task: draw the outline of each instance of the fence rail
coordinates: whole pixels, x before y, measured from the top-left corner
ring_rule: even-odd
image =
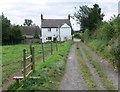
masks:
[[[21,70],[22,72],[22,76],[14,76],[13,79],[14,79],[18,82],[16,83],[19,83],[19,80],[25,79],[23,80],[27,79],[25,78],[29,76],[31,72],[33,72],[35,68],[35,64],[34,51],[34,47],[30,46],[30,55],[28,56],[26,56],[27,50],[25,49],[23,49],[23,69]],[[28,65],[27,62],[30,58],[30,62]],[[29,70],[29,68],[30,68],[30,69]],[[28,71],[28,72],[27,73],[27,71]]]

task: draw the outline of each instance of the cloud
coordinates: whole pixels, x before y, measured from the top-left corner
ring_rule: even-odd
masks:
[[[105,20],[109,20],[109,19],[113,14],[117,14],[118,8],[118,0],[102,0],[104,1],[98,0],[90,0],[92,1],[86,0],[83,1],[79,0],[80,1],[76,0],[2,0],[0,4],[0,12],[2,12],[10,19],[12,24],[23,24],[25,18],[26,19],[32,19],[34,23],[40,26],[40,16],[42,12],[44,18],[68,18],[68,14],[74,15],[73,14],[75,11],[75,7],[79,7],[81,5],[88,5],[89,7],[93,7],[93,4],[98,3],[102,9],[102,12],[106,15],[104,19]],[[77,28],[76,22],[72,20],[73,23],[76,28]]]

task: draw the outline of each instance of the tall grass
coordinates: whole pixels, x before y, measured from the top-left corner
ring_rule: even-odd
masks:
[[[110,63],[112,63],[115,69],[120,63],[119,64],[120,56],[120,47],[119,49],[120,45],[120,25],[119,27],[120,23],[120,17],[117,17],[115,16],[111,18],[110,21],[106,22],[104,22],[97,24],[97,28],[96,26],[95,30],[89,30],[89,33],[92,35],[87,35],[89,34],[85,32],[83,35],[84,41],[87,42],[88,45],[92,48],[100,55],[104,58],[108,60],[106,61],[110,61]],[[89,39],[86,39],[87,38]]]

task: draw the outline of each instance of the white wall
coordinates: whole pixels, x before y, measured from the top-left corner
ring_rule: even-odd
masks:
[[[64,41],[66,39],[64,38],[71,39],[72,39],[71,32],[71,28],[60,28],[60,33],[61,41]]]
[[[53,41],[53,37],[57,37],[56,36],[58,37],[57,39],[59,42],[60,38],[59,40],[59,31],[58,28],[52,28],[51,27],[51,31],[52,32],[48,31],[48,28],[42,28],[42,42],[46,42],[50,40],[46,40],[47,37],[52,37],[52,41]],[[60,36],[62,42],[63,40],[64,42],[65,38],[70,39],[72,39],[71,30],[71,28],[66,24],[63,25],[63,27],[62,25],[60,29],[59,27],[60,31]],[[58,31],[55,30],[57,29]]]
[[[58,36],[59,35],[59,31],[55,31],[57,30],[55,29],[59,30],[57,29],[59,28],[51,28],[51,32],[47,30],[49,29],[47,28],[42,28],[42,42],[45,42],[49,41],[45,39],[48,37],[53,37],[51,38]],[[52,40],[53,40],[53,39],[52,38]]]

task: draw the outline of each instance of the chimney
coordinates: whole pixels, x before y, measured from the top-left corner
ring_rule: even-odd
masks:
[[[41,20],[43,20],[43,14],[41,14]]]
[[[68,20],[70,20],[70,13],[68,16]]]

